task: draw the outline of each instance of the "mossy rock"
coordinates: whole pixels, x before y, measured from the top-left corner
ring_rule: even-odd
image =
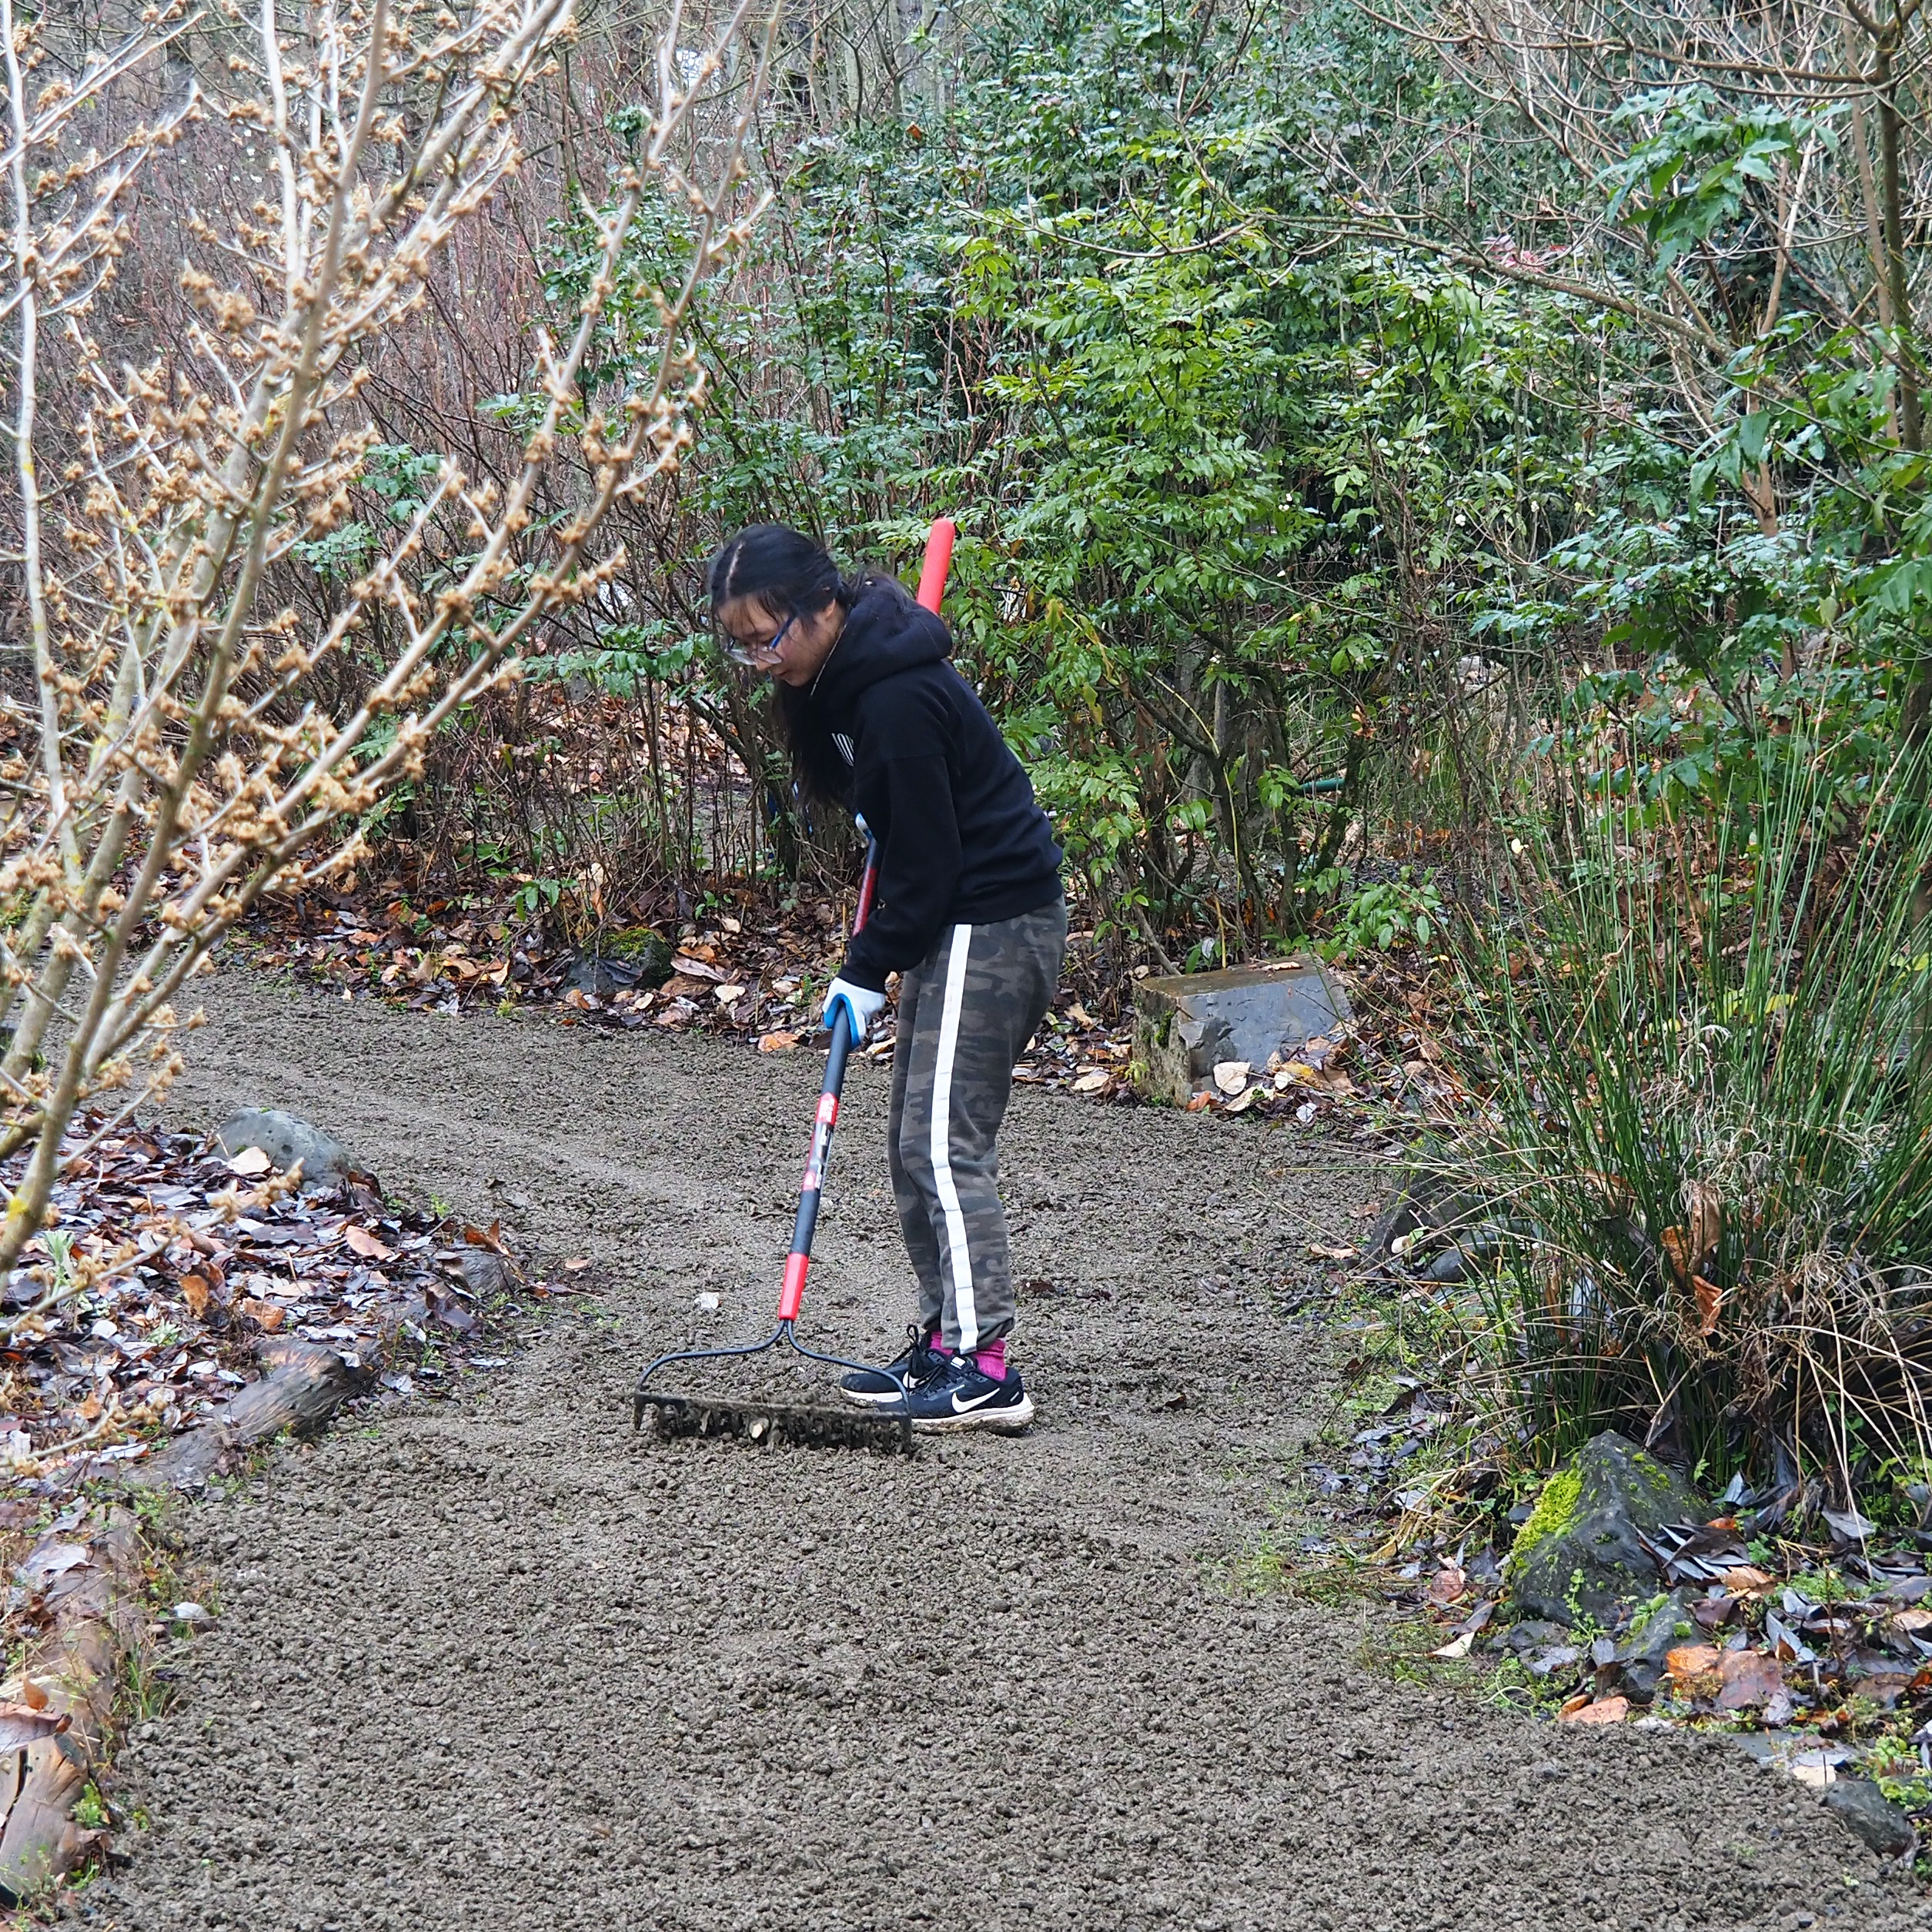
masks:
[[[1586,1618],[1608,1628],[1622,1611],[1656,1594],[1660,1571],[1641,1539],[1654,1539],[1667,1523],[1706,1520],[1709,1508],[1681,1474],[1615,1432],[1604,1432],[1549,1479],[1510,1551],[1505,1566],[1513,1602],[1520,1613],[1573,1625]]]
[[[607,936],[599,950],[603,958],[620,961],[636,970],[637,982],[653,988],[663,984],[672,974],[673,948],[660,932],[647,925],[619,930]]]

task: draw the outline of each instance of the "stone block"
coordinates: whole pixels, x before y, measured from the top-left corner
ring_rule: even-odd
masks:
[[[1274,1053],[1291,1059],[1308,1041],[1327,1034],[1351,1016],[1345,996],[1335,978],[1312,958],[1303,957],[1216,971],[1147,979],[1137,984],[1134,1049],[1136,1087],[1144,1097],[1181,1105],[1212,1084],[1213,1068],[1217,1063],[1243,1060],[1260,1072]]]

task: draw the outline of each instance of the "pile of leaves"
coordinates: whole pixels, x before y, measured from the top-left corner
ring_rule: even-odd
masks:
[[[542,1299],[562,1290],[522,1282],[499,1234],[386,1202],[369,1176],[350,1176],[334,1188],[302,1193],[256,1148],[230,1155],[198,1136],[82,1118],[69,1134],[67,1168],[54,1194],[55,1225],[35,1238],[0,1290],[0,1452],[8,1478],[0,1527],[19,1526],[62,1496],[207,1420],[227,1397],[257,1375],[256,1352],[266,1338],[295,1337],[335,1349],[351,1369],[399,1393],[432,1389],[464,1367],[501,1365],[487,1351],[490,1319],[514,1292]],[[21,1156],[0,1168],[0,1182],[12,1184]]]
[[[741,894],[736,913],[714,908],[693,918],[612,927],[580,940],[530,906],[527,884],[499,896],[411,894],[394,878],[372,890],[310,892],[265,908],[252,931],[253,958],[343,992],[452,1014],[480,1007],[543,1008],[557,1023],[709,1033],[784,1053],[813,1041],[822,994],[844,957],[850,901],[831,896],[770,904]],[[1440,1119],[1461,1096],[1433,1034],[1434,988],[1419,956],[1379,954],[1358,983],[1365,1016],[1262,1068],[1225,1062],[1190,1109],[1353,1125]],[[1015,1081],[1108,1100],[1131,1101],[1132,991],[1095,970],[1087,934],[1071,935],[1068,969],[1051,1009],[1015,1070]],[[867,1051],[873,1058],[889,1058],[893,1041],[890,1006]]]
[[[480,1008],[542,1008],[559,1024],[704,1032],[743,1041],[767,1052],[787,1052],[813,1041],[823,994],[844,957],[849,906],[831,897],[800,900],[775,911],[746,900],[739,914],[714,909],[702,918],[610,928],[580,942],[526,910],[516,896],[410,897],[394,879],[376,891],[310,892],[266,906],[251,930],[251,957],[262,968],[285,969],[352,998],[371,997],[451,1014]],[[1131,1001],[1084,990],[1075,972],[1015,1072],[1018,1080],[1108,1098],[1130,1099]],[[867,1051],[876,1059],[891,1055],[891,1008]]]

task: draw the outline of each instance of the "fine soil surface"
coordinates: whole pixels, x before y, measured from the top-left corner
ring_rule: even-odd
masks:
[[[1309,1241],[1345,1240],[1376,1181],[1337,1143],[1279,1128],[1021,1092],[1003,1145],[1024,1295],[1015,1354],[1041,1407],[1029,1436],[929,1443],[915,1459],[636,1437],[628,1399],[640,1362],[687,1335],[734,1340],[767,1328],[819,1063],[704,1041],[355,1007],[228,971],[212,984],[179,1111],[206,1124],[237,1103],[289,1106],[338,1134],[389,1187],[504,1221],[552,1262],[588,1255],[602,1295],[584,1314],[556,1315],[456,1400],[373,1411],[186,1515],[193,1554],[217,1591],[218,1626],[178,1652],[179,1698],[124,1753],[115,1796],[149,1823],[120,1840],[130,1862],[81,1896],[81,1917],[135,1931],[373,1932],[373,1928],[789,1932],[945,1925],[1003,1932],[1280,1932],[1280,1928],[1908,1926],[1932,1915],[1803,1790],[1717,1743],[1656,1732],[1559,1730],[1379,1670],[1375,1619],[1245,1589],[1242,1573],[1332,1395],[1332,1338],[1282,1312]],[[886,1076],[862,1067],[849,1083],[807,1325],[881,1355],[898,1346],[908,1298],[881,1148]]]

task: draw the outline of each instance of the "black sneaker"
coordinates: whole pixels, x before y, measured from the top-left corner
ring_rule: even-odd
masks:
[[[847,1399],[864,1406],[897,1402],[903,1386],[908,1389],[921,1385],[944,1369],[949,1359],[931,1348],[932,1334],[911,1324],[908,1328],[909,1346],[889,1365],[891,1373],[883,1370],[856,1371],[843,1377],[838,1386]]]
[[[1002,1381],[984,1374],[968,1355],[956,1355],[942,1359],[942,1372],[908,1389],[907,1399],[914,1429],[931,1433],[983,1428],[1011,1432],[1024,1429],[1034,1418],[1034,1406],[1018,1374],[1011,1370]]]

